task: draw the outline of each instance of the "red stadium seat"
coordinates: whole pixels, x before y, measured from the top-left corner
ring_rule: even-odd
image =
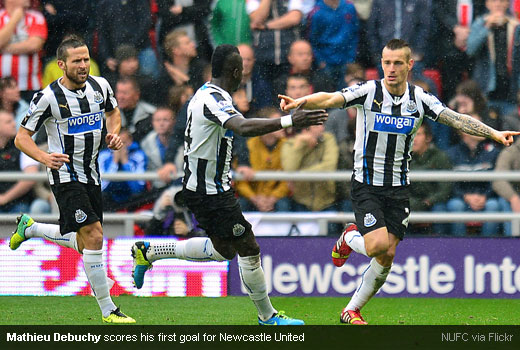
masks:
[[[378,80],[379,78],[379,74],[377,68],[367,68],[365,71],[365,78],[367,81],[370,80]]]
[[[436,69],[425,69],[423,73],[425,77],[426,77],[432,80],[435,84],[438,93],[438,97],[441,98],[442,96],[442,81],[440,72]]]

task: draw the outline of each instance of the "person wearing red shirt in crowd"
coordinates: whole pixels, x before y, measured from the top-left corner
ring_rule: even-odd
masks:
[[[20,89],[22,98],[27,101],[30,101],[34,92],[42,88],[41,78],[42,74],[41,60],[39,54],[47,38],[48,33],[46,21],[42,13],[34,10],[29,10],[30,0],[4,0],[5,7],[0,10],[0,76],[11,76],[15,78]]]

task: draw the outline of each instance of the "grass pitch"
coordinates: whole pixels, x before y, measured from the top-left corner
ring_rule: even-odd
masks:
[[[363,316],[371,325],[519,325],[520,299],[443,299],[421,298],[373,298],[363,310]],[[256,311],[250,300],[246,297],[204,298],[192,297],[185,298],[171,297],[147,297],[121,296],[114,299],[115,304],[121,307],[122,311],[135,318],[140,325],[256,325]],[[0,325],[101,325],[101,317],[95,298],[87,296],[59,297],[1,296],[0,301],[1,314]],[[273,305],[279,310],[285,310],[289,316],[305,320],[307,325],[339,325],[339,314],[349,298],[317,297],[272,297]]]

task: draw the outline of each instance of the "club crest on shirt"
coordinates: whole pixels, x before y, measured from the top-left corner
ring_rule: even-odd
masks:
[[[94,102],[100,104],[98,103],[102,103],[104,101],[103,96],[99,91],[95,91],[94,94]]]
[[[245,227],[242,225],[238,223],[233,226],[233,235],[236,236],[241,236],[245,231]]]
[[[366,213],[364,219],[364,226],[366,227],[370,227],[375,225],[377,221],[375,217],[370,213]]]
[[[410,113],[413,113],[417,112],[417,106],[415,102],[413,101],[408,101],[407,105],[406,106],[406,111]]]
[[[77,209],[75,213],[75,219],[77,223],[82,223],[87,219],[87,215],[80,209]]]

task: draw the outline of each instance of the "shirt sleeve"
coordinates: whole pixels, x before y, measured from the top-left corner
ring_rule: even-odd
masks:
[[[297,10],[303,13],[304,9],[304,5],[302,1],[303,0],[289,0],[288,7],[287,5],[288,11],[290,11]]]
[[[427,117],[434,121],[436,121],[439,115],[446,107],[437,97],[432,94],[428,92],[422,91],[421,94],[421,99],[425,115]]]
[[[28,27],[27,31],[29,36],[35,36],[40,37],[45,40],[47,39],[48,35],[48,31],[47,24],[45,18],[42,14],[37,14],[39,15],[32,16],[32,24]]]
[[[217,124],[222,127],[228,120],[236,116],[241,115],[236,109],[233,105],[231,100],[225,99],[223,95],[219,92],[216,91],[209,93],[206,104],[205,102],[203,114],[206,119]]]
[[[357,105],[362,105],[365,103],[370,87],[368,82],[361,82],[357,84],[346,88],[345,88],[339,92],[343,97],[345,101],[343,108],[351,107]]]
[[[22,171],[26,169],[27,167],[32,166],[39,166],[40,163],[37,161],[26,155],[25,153],[21,152],[20,157],[20,168]]]
[[[109,83],[105,80],[107,92],[106,104],[105,108],[105,112],[110,112],[116,108],[118,106],[116,98],[115,98],[113,90]]]
[[[248,15],[249,15],[253,12],[258,9],[260,4],[260,0],[246,0],[246,10]]]
[[[52,116],[51,112],[51,108],[49,103],[45,97],[42,91],[36,93],[30,103],[28,111],[25,117],[21,122],[21,126],[28,130],[35,132],[38,131],[43,124],[46,119]]]

